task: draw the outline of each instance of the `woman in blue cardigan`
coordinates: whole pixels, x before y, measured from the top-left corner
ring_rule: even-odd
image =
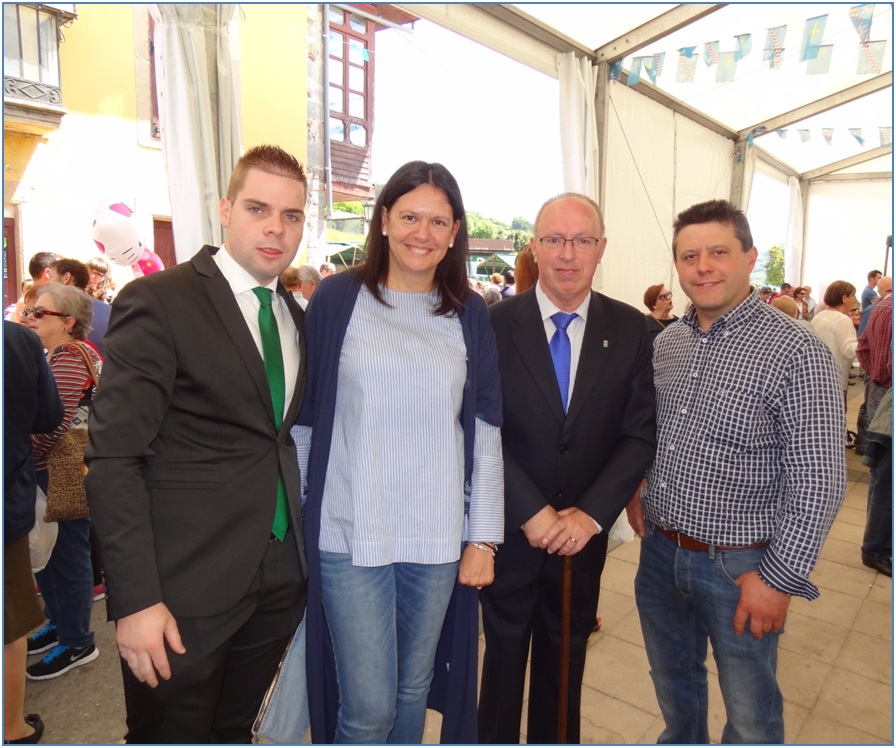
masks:
[[[433,687],[449,710],[453,699],[456,736],[475,737],[476,589],[493,582],[496,545],[503,540],[503,473],[500,434],[502,408],[495,345],[484,301],[470,290],[466,276],[467,232],[462,199],[455,179],[443,166],[416,161],[401,167],[386,184],[375,206],[363,267],[322,281],[307,311],[308,384],[296,434],[300,455],[309,448],[305,533],[310,572],[308,626],[308,685],[313,739],[346,743],[420,743],[437,655],[452,664],[438,670],[449,682]]]

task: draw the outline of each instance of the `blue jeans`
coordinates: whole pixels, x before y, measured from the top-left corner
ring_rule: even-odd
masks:
[[[649,526],[641,545],[640,562],[635,582],[636,599],[653,682],[666,727],[657,742],[661,743],[708,744],[708,688],[705,662],[708,640],[712,645],[728,720],[722,735],[722,743],[783,743],[783,701],[776,679],[778,634],[770,633],[757,640],[747,631],[738,637],[732,624],[741,591],[734,581],[739,575],[756,569],[766,549],[700,552],[684,550]]]
[[[892,453],[888,450],[883,453],[879,463],[871,469],[865,529],[861,551],[862,557],[876,560],[891,559],[893,534],[892,519],[893,495],[892,470]]]
[[[49,562],[46,567],[35,575],[45,606],[45,615],[56,628],[59,643],[68,647],[83,648],[94,643],[94,633],[89,629],[93,599],[93,577],[91,559],[90,532],[91,522],[90,518],[58,522],[58,536]]]
[[[378,567],[355,567],[349,555],[321,551],[321,585],[323,602],[333,646],[339,692],[339,706],[335,742],[353,744],[388,743],[395,744],[422,743],[427,699],[432,679],[437,646],[458,572],[458,562],[433,565],[399,563]]]

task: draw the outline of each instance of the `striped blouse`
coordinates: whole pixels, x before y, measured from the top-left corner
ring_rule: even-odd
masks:
[[[320,550],[351,554],[356,566],[376,566],[399,562],[442,564],[458,560],[463,540],[501,541],[503,533],[503,468],[499,429],[477,419],[469,527],[464,529],[464,471],[463,434],[459,420],[466,376],[466,350],[460,322],[456,316],[436,316],[431,312],[438,299],[435,293],[411,293],[382,289],[387,306],[376,301],[365,287],[361,289],[347,329],[339,362],[336,412],[322,504]],[[299,427],[298,444],[307,441],[311,430]]]
[[[71,428],[86,428],[86,424],[79,423],[85,416],[87,408],[79,408],[79,404],[85,397],[92,398],[92,386],[88,391],[89,373],[82,357],[73,346],[65,345],[55,349],[49,360],[50,368],[55,380],[64,408],[64,417],[59,426],[52,433],[32,435],[32,448],[36,471],[43,471],[47,470],[47,455],[56,442]],[[97,374],[101,375],[102,362],[98,355],[88,344],[87,349],[92,358]]]

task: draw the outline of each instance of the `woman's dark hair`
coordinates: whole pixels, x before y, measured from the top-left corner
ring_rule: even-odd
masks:
[[[436,267],[434,284],[441,301],[434,311],[438,315],[445,315],[460,309],[471,291],[467,278],[466,266],[468,255],[468,235],[463,202],[458,184],[449,171],[441,164],[412,161],[399,168],[388,181],[376,201],[365,247],[365,260],[357,271],[359,279],[379,302],[385,304],[380,287],[388,278],[390,257],[389,238],[383,235],[383,208],[388,212],[399,198],[424,184],[429,184],[443,193],[451,207],[454,221],[460,221],[460,227],[444,258]]]
[[[653,311],[657,303],[658,298],[665,284],[659,284],[650,286],[645,292],[643,298],[644,303],[648,310]]]

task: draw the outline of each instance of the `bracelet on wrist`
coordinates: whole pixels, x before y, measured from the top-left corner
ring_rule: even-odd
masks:
[[[494,557],[497,552],[497,546],[491,543],[481,542],[471,542],[470,544],[482,551],[490,553]]]

